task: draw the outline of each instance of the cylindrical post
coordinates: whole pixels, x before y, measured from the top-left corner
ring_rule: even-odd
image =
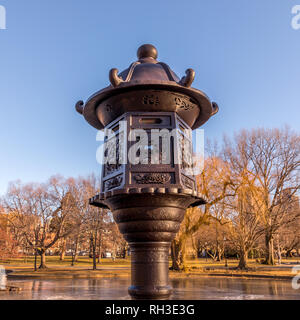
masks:
[[[169,268],[169,254],[170,242],[136,242],[130,243],[131,253],[131,279],[132,284],[129,288],[129,294],[135,299],[166,299],[172,294],[172,288],[169,284],[168,270]]]

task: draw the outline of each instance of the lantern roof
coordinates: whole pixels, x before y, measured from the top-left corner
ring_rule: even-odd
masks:
[[[134,62],[126,69],[119,73],[117,69],[111,69],[109,75],[110,85],[107,87],[97,92],[89,98],[85,104],[82,100],[76,103],[76,110],[83,115],[89,124],[98,129],[103,129],[108,123],[102,119],[114,120],[124,112],[124,108],[119,108],[121,111],[113,110],[111,116],[102,116],[97,113],[97,109],[102,102],[110,98],[120,95],[124,98],[124,93],[136,90],[145,90],[149,89],[156,90],[161,90],[180,94],[188,97],[192,103],[198,106],[199,110],[197,114],[197,118],[192,121],[187,121],[194,130],[206,122],[210,117],[218,112],[218,107],[216,103],[212,103],[206,95],[201,91],[197,89],[191,88],[195,75],[194,69],[187,69],[185,76],[180,79],[171,69],[167,64],[157,60],[158,54],[157,50],[152,44],[145,44],[138,48],[137,54],[138,60]],[[166,105],[162,102],[159,107],[157,105],[155,111],[178,111],[170,106],[171,110],[166,110]],[[138,108],[137,111],[153,111],[152,107],[148,110],[147,105],[142,108]],[[186,120],[188,115],[182,117]],[[112,112],[109,109],[105,112]],[[178,114],[181,115],[180,108]]]

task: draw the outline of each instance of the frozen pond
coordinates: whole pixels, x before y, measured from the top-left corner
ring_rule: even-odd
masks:
[[[174,290],[171,299],[176,299],[183,300],[188,299],[203,300],[207,299],[220,300],[245,300],[268,299],[300,299],[300,290],[295,290],[292,288],[291,281],[284,280],[249,279],[208,277],[200,277],[202,278],[176,279],[171,280]],[[127,289],[130,284],[130,279],[106,278],[108,279],[89,279],[33,280],[19,280],[9,281],[10,284],[20,287],[23,289],[19,294],[14,292],[8,293],[0,292],[0,300],[102,300],[115,300],[130,299]]]

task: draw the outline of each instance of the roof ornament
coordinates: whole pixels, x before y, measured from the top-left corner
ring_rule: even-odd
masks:
[[[75,106],[76,111],[80,114],[83,114],[84,106],[84,102],[81,100],[77,102]]]
[[[186,76],[182,77],[182,78],[179,83],[180,84],[183,86],[190,88],[194,80],[195,76],[195,72],[194,70],[190,68],[191,69],[187,69],[185,73],[186,73]]]
[[[124,83],[124,80],[120,77],[118,75],[118,69],[114,68],[110,70],[109,75],[109,79],[112,86],[115,87],[119,86],[123,81]]]

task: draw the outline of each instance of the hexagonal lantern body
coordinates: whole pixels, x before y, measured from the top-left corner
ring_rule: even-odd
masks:
[[[192,129],[197,128],[219,110],[215,103],[211,103],[204,93],[190,87],[194,78],[194,70],[188,69],[181,81],[167,65],[156,61],[158,51],[151,45],[142,45],[138,51],[138,60],[119,75],[116,69],[112,69],[110,73],[111,86],[98,92],[87,101],[84,107],[82,101],[77,103],[76,108],[90,124],[99,129],[105,129],[105,137],[101,185],[100,193],[94,196],[90,201],[92,205],[110,209],[121,233],[128,242],[131,249],[131,272],[132,284],[128,291],[134,299],[157,299],[168,298],[172,291],[168,281],[169,254],[170,244],[178,231],[187,208],[205,204],[205,198],[198,193],[195,178],[192,174]]]
[[[114,121],[105,128],[105,143],[102,176],[101,189],[105,194],[109,191],[152,188],[153,190],[158,189],[176,189],[187,194],[197,196],[195,176],[191,175],[192,169],[192,137],[191,130],[177,114],[173,112],[128,112]]]

